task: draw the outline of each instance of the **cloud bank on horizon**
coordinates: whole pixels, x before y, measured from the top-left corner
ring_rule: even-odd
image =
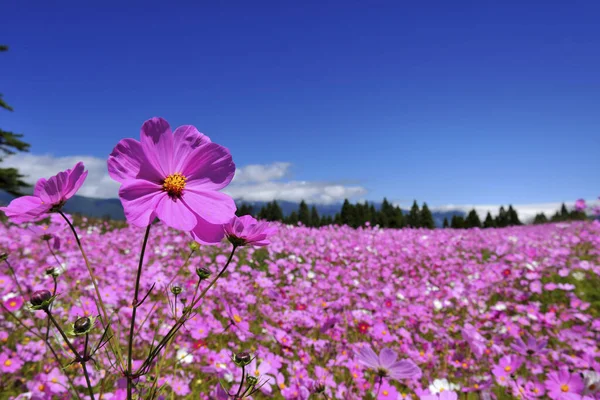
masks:
[[[305,201],[318,204],[334,204],[342,201],[346,198],[355,200],[364,198],[368,191],[363,186],[343,184],[339,182],[304,181],[289,179],[292,164],[287,162],[278,162],[269,164],[255,164],[238,167],[233,181],[224,191],[239,201],[263,201],[282,200],[296,202]],[[17,168],[26,176],[25,181],[35,183],[39,178],[51,176],[59,171],[71,168],[79,161],[83,161],[89,172],[85,183],[79,192],[82,196],[105,199],[118,197],[119,184],[111,179],[107,172],[106,159],[89,156],[71,156],[57,157],[48,154],[42,155],[27,153],[20,153],[4,159],[4,166]],[[523,221],[531,220],[538,213],[543,212],[549,217],[561,207],[562,202],[523,204],[512,204]],[[432,211],[468,211],[474,208],[482,219],[489,211],[493,216],[497,215],[500,205],[448,205],[431,206]],[[586,200],[590,206],[600,205],[598,199]],[[569,209],[573,207],[575,198],[565,201]],[[411,204],[397,204],[404,208],[409,208]]]

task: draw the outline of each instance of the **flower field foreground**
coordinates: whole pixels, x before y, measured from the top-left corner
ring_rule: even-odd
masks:
[[[227,399],[226,391],[236,391],[242,379],[256,379],[261,386],[252,398],[299,399],[401,399],[509,398],[600,399],[600,223],[582,222],[481,230],[385,230],[374,228],[327,227],[316,229],[280,225],[267,247],[241,247],[234,255],[228,270],[199,304],[199,310],[165,348],[166,355],[139,380],[138,386],[159,388],[162,398]],[[44,231],[7,224],[0,226],[0,246],[8,254],[0,272],[1,305],[0,319],[0,398],[86,398],[81,363],[68,363],[72,357],[63,338],[52,328],[48,337],[64,364],[62,371],[42,339],[32,332],[46,333],[49,325],[45,315],[27,308],[30,293],[44,289],[51,291],[56,277],[57,287],[52,313],[60,325],[88,331],[90,352],[103,343],[88,363],[89,376],[97,398],[125,399],[127,383],[108,348],[118,342],[125,353],[132,312],[131,299],[144,229],[133,226],[114,230],[106,223],[78,229],[110,319],[113,341],[108,341],[99,322],[90,327],[72,326],[82,316],[97,317],[101,312],[95,302],[95,289],[76,243],[66,224],[53,217],[49,224],[52,235],[43,236]],[[195,292],[199,271],[217,273],[229,257],[231,245],[190,246],[190,236],[156,222],[148,241],[139,292],[150,296],[137,308],[133,370],[138,369],[150,350],[166,334]],[[83,335],[69,339],[82,349]],[[70,390],[70,384],[80,389],[77,395]]]

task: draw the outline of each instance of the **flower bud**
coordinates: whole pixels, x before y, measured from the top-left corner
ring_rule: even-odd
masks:
[[[43,235],[42,235],[41,239],[45,241],[48,241],[52,239],[53,237],[54,236],[49,234],[45,234]]]
[[[171,291],[174,295],[178,295],[182,293],[183,289],[179,286],[177,285],[175,285],[171,287]]]
[[[191,251],[195,251],[199,250],[200,246],[197,242],[190,242],[188,245]]]
[[[240,352],[234,356],[233,360],[236,365],[240,367],[244,366],[244,367],[250,364],[252,360],[252,357],[250,353],[246,352]]]
[[[77,319],[74,324],[74,332],[77,333],[84,333],[88,331],[91,327],[91,322],[90,318],[86,317],[82,317],[82,318]]]
[[[249,386],[255,386],[258,382],[258,378],[254,376],[250,375],[248,375],[246,380]]]
[[[0,261],[6,261],[8,258],[8,254],[4,252],[3,252],[1,253],[0,254]]]
[[[40,306],[44,304],[42,303],[49,301],[52,297],[52,295],[50,291],[46,290],[38,290],[33,293],[30,299],[31,304],[34,306]]]
[[[211,271],[207,268],[203,267],[198,267],[197,269],[196,267],[196,272],[200,280],[204,280],[208,279],[211,275]]]

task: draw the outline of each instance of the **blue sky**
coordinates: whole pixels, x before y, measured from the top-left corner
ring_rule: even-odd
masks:
[[[431,205],[460,204],[545,203],[597,197],[600,193],[600,3],[596,1],[548,2],[509,1],[369,2],[288,2],[183,2],[88,2],[13,1],[3,4],[0,20],[0,38],[11,50],[0,55],[0,91],[15,113],[1,112],[1,127],[24,133],[34,156],[46,155],[50,174],[54,157],[83,156],[104,159],[122,137],[138,137],[141,122],[156,115],[165,117],[172,125],[191,124],[231,150],[237,165],[284,165],[282,174],[250,182],[283,185],[290,182],[360,188],[355,197],[378,200],[385,196],[399,202],[426,201]]]

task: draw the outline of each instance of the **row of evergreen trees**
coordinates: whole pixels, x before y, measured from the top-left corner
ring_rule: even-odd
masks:
[[[517,226],[522,224],[515,209],[509,204],[508,210],[501,206],[498,214],[495,218],[491,216],[491,212],[488,212],[485,219],[482,223],[476,211],[473,208],[465,217],[454,215],[449,223],[446,217],[443,223],[444,228],[450,227],[455,229],[476,228],[493,228],[498,227],[498,228],[510,226]]]
[[[376,209],[373,203],[361,203],[351,204],[348,199],[344,201],[340,211],[334,217],[328,216],[320,216],[315,206],[309,207],[305,201],[300,202],[298,211],[293,211],[289,216],[285,217],[282,210],[277,201],[267,202],[257,213],[251,205],[243,203],[238,208],[238,215],[249,214],[268,221],[279,221],[290,224],[295,224],[299,222],[306,226],[317,227],[335,224],[340,225],[346,225],[356,228],[367,223],[387,228],[420,227],[433,229],[435,225],[432,214],[425,202],[421,209],[415,200],[408,214],[404,215],[400,207],[392,205],[385,197],[380,208]]]
[[[298,210],[286,217],[277,201],[266,203],[257,213],[250,204],[242,203],[238,208],[237,215],[244,215],[249,214],[268,221],[278,221],[294,225],[301,223],[306,226],[317,227],[335,224],[340,225],[347,225],[355,228],[365,225],[368,221],[372,226],[377,225],[386,228],[400,228],[409,227],[434,229],[435,224],[432,214],[425,202],[421,208],[415,200],[408,213],[404,214],[400,207],[392,205],[385,197],[380,208],[376,209],[373,203],[360,203],[352,204],[346,199],[343,204],[340,212],[333,217],[329,216],[320,216],[315,206],[309,207],[305,201],[300,202]],[[499,209],[498,215],[494,217],[488,212],[482,223],[477,213],[473,208],[465,217],[458,215],[452,216],[451,221],[444,217],[443,228],[465,229],[470,228],[498,228],[523,225],[519,218],[517,211],[510,204],[507,209],[503,205]],[[534,224],[540,223],[586,219],[585,213],[578,211],[569,212],[563,203],[561,210],[554,215],[550,220],[543,214],[539,214],[535,217]]]
[[[560,210],[555,213],[550,219],[543,213],[536,214],[533,221],[534,224],[542,224],[550,222],[559,222],[579,220],[586,220],[587,217],[584,211],[573,210],[569,212],[565,204],[563,203]]]

